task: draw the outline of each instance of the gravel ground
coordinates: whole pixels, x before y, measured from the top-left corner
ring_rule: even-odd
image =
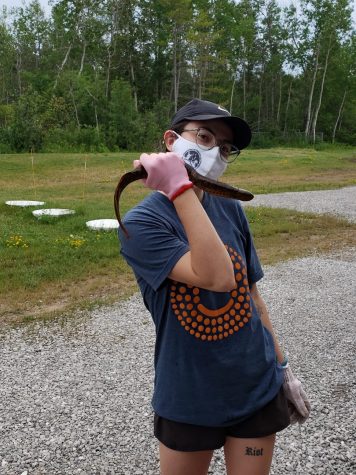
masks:
[[[346,187],[335,190],[309,191],[305,192],[292,192],[256,195],[251,202],[243,203],[247,206],[262,206],[293,209],[304,212],[318,213],[323,214],[325,213],[345,218],[350,221],[356,222],[356,186],[351,187]]]
[[[152,434],[152,414],[150,403],[153,375],[154,328],[138,294],[123,303],[48,322],[38,322],[0,332],[0,474],[5,475],[70,475],[74,474],[101,475],[159,475],[157,446]],[[271,474],[328,475],[356,475],[356,456],[354,436],[356,429],[355,395],[356,391],[355,365],[356,249],[337,250],[333,256],[317,256],[294,260],[265,269],[265,276],[259,287],[267,302],[277,332],[283,345],[290,353],[289,359],[294,372],[302,381],[312,403],[312,416],[302,427],[292,426],[279,434]],[[209,474],[224,475],[222,450],[216,451]]]

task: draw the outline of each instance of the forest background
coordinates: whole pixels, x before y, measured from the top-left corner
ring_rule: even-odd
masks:
[[[322,141],[356,145],[356,33],[352,20],[353,2],[348,0],[300,0],[298,9],[292,5],[283,8],[274,0],[173,0],[66,0],[52,1],[50,13],[44,11],[39,1],[35,0],[14,8],[3,7],[0,17],[0,153],[23,152],[96,152],[151,149],[158,145],[161,132],[168,126],[170,117],[178,107],[194,96],[220,103],[232,113],[246,119],[253,129],[253,146],[300,145]]]

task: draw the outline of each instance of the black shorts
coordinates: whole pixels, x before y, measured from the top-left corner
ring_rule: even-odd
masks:
[[[277,396],[262,408],[246,419],[241,422],[231,426],[225,427],[208,427],[176,422],[161,417],[155,414],[154,419],[154,434],[157,439],[166,446],[174,450],[190,452],[205,450],[214,450],[223,447],[227,436],[239,438],[258,438],[267,436],[283,430],[290,424],[290,420],[287,402],[282,387]]]

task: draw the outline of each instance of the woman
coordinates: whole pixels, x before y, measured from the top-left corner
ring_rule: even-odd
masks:
[[[264,275],[256,253],[246,217],[238,201],[212,196],[193,186],[188,177],[183,160],[191,164],[200,174],[218,180],[228,165],[251,140],[251,131],[246,122],[229,114],[225,109],[211,102],[194,99],[175,113],[169,130],[164,133],[165,153],[142,154],[135,166],[143,165],[148,174],[144,185],[159,192],[150,195],[126,215],[124,221],[130,237],[119,232],[122,253],[134,272],[146,306],[151,314],[156,328],[155,371],[155,385],[152,403],[155,412],[154,432],[160,443],[160,462],[162,475],[206,475],[214,450],[224,446],[227,475],[263,475],[269,473],[276,433],[296,421],[303,422],[308,417],[310,407],[300,383],[291,373],[274,333],[265,304],[255,285]]]

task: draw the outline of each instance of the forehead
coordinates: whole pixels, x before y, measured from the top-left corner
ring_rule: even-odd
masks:
[[[201,127],[206,128],[212,131],[218,140],[222,140],[233,141],[233,133],[230,127],[223,120],[219,119],[211,119],[213,120],[197,121],[191,121],[187,124],[185,128],[196,128]]]

